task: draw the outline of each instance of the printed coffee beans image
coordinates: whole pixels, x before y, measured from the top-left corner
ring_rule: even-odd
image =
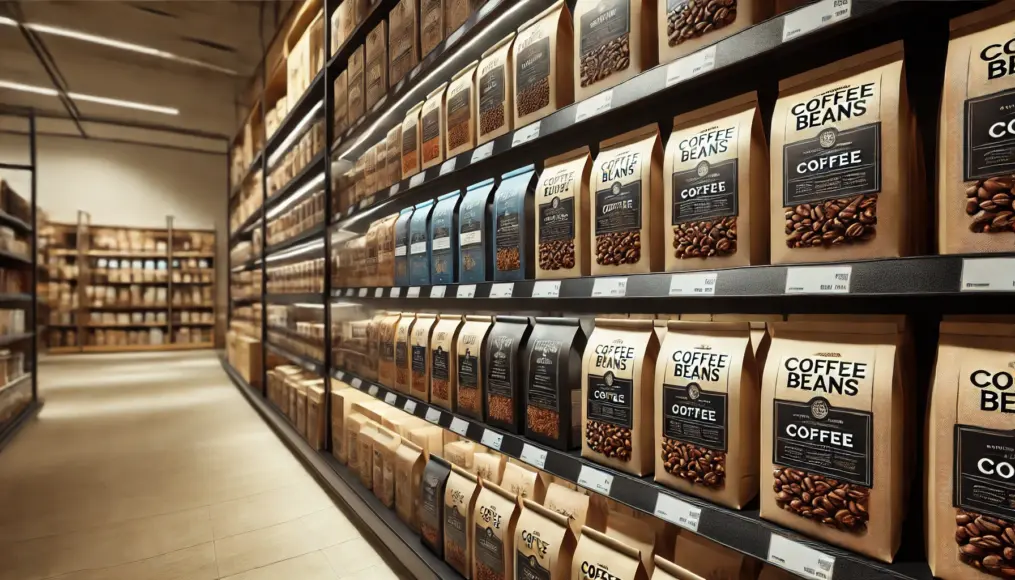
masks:
[[[690,0],[679,3],[676,9],[669,11],[667,15],[667,26],[668,44],[672,47],[691,39],[699,37],[733,23],[737,16],[737,0]]]
[[[442,540],[439,536],[439,531],[434,527],[426,523],[421,523],[420,526],[421,532],[425,540],[433,544],[439,544]]]
[[[559,425],[560,421],[560,417],[557,412],[543,408],[531,406],[527,406],[526,418],[528,429],[546,437],[556,439],[560,437]]]
[[[497,253],[497,271],[511,271],[518,270],[520,266],[520,254],[519,250],[516,246],[515,248],[498,248]]]
[[[684,222],[673,226],[674,237],[673,241],[674,257],[679,259],[698,258],[704,258],[716,256],[727,256],[735,254],[737,250],[737,231],[736,227],[737,217],[725,217],[716,221],[692,222]]]
[[[662,458],[664,462],[664,469],[669,473],[679,477],[693,484],[715,489],[721,489],[725,488],[726,470],[726,453],[664,437],[662,445]]]
[[[1015,213],[1013,209],[1015,176],[1004,176],[978,180],[966,189],[966,214],[972,217],[969,227],[971,232],[980,233],[1015,232]]]
[[[1015,578],[1015,528],[1012,523],[999,518],[959,509],[955,519],[956,524],[955,539],[959,547],[959,557],[962,562],[995,576],[1006,578]]]
[[[514,400],[508,397],[494,394],[490,394],[488,398],[488,416],[496,420],[508,423],[514,423],[515,419],[514,414]]]
[[[445,554],[445,558],[447,562],[457,569],[465,569],[468,565],[465,554],[465,547],[456,543],[449,543],[446,544]]]
[[[589,419],[586,424],[586,442],[591,449],[608,457],[624,461],[630,461],[632,451],[631,430],[617,425]]]
[[[503,126],[505,119],[504,113],[505,113],[503,104],[502,103],[482,111],[480,115],[480,134],[485,134],[495,130]]]
[[[641,258],[641,234],[637,231],[623,231],[621,232],[610,232],[596,236],[597,251],[596,256],[597,265],[611,265],[634,264],[639,262]]]
[[[504,580],[504,574],[496,571],[481,562],[477,562],[476,567],[477,574],[475,580]]]
[[[581,74],[581,86],[585,87],[606,78],[616,72],[627,69],[630,64],[630,58],[629,35],[624,35],[591,52],[582,55],[580,64]]]
[[[832,199],[817,203],[796,205],[785,210],[787,243],[788,248],[816,247],[865,242],[874,238],[876,234],[877,216],[877,195],[858,195],[853,197]]]
[[[843,531],[861,534],[867,531],[869,488],[844,482],[792,468],[776,468],[773,472],[774,478],[773,489],[777,506],[796,515],[819,522],[827,526]]]
[[[469,128],[467,120],[466,122],[455,125],[449,128],[448,144],[451,149],[454,149],[460,147],[469,141]]]
[[[548,270],[569,269],[575,267],[575,254],[574,239],[568,240],[553,240],[539,244],[539,269]]]
[[[532,113],[548,105],[550,94],[548,78],[542,78],[530,87],[516,95],[518,115],[521,117]]]

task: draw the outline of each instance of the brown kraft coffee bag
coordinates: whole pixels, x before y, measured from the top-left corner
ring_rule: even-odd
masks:
[[[514,547],[515,529],[520,513],[520,506],[515,496],[494,484],[484,481],[477,500],[473,518],[475,522],[474,536],[475,540],[474,551],[473,576],[476,580],[514,580]]]
[[[479,482],[475,476],[453,465],[447,481],[444,498],[444,560],[468,580],[472,570],[474,528],[473,527],[476,502],[481,487]]]
[[[588,147],[581,148],[546,160],[544,170],[540,175],[535,192],[536,218],[535,223],[536,251],[536,278],[567,278],[588,275],[590,271],[589,237],[587,231],[589,220],[588,184],[592,165]]]
[[[456,344],[462,323],[462,315],[441,314],[433,329],[432,336],[429,346],[430,370],[430,402],[447,410],[452,410],[452,403],[455,399],[457,383],[457,357]]]
[[[409,394],[425,402],[429,402],[430,390],[430,380],[432,367],[429,349],[433,328],[437,320],[435,314],[427,313],[419,313],[412,328],[410,364],[411,366]]]
[[[416,317],[415,313],[402,312],[395,333],[395,379],[393,388],[403,394],[410,394],[411,375],[412,329],[415,323]]]
[[[577,0],[575,7],[575,17],[574,50],[577,66],[574,72],[575,98],[580,101],[625,81],[652,67],[656,62],[656,51],[655,0]]]
[[[514,90],[513,125],[517,129],[536,121],[573,102],[574,96],[572,49],[572,35],[571,14],[565,1],[559,0],[548,8],[521,26],[518,30],[511,52],[511,62]]]
[[[515,539],[516,578],[525,579],[565,580],[569,578],[572,560],[577,540],[571,525],[572,521],[567,517],[547,509],[532,501],[521,500],[522,509],[516,526]]]
[[[419,532],[419,525],[418,518],[420,489],[425,460],[422,449],[418,446],[402,437],[396,453],[395,466],[395,505],[398,516],[414,531]]]
[[[648,576],[639,551],[605,534],[584,526],[581,532],[572,563],[571,580],[597,580],[605,578],[616,580],[647,580]]]
[[[658,0],[657,16],[660,29],[658,45],[660,63],[666,63],[691,53],[737,33],[772,16],[774,7],[772,0],[718,0],[714,1],[690,0]]]

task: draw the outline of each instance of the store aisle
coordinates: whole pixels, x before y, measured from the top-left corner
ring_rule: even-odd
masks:
[[[38,420],[26,428],[0,455],[0,580],[33,580],[51,578],[66,580],[213,580],[322,579],[385,580],[396,576],[227,379],[213,351],[174,353],[51,357],[42,366],[40,392],[47,402]]]

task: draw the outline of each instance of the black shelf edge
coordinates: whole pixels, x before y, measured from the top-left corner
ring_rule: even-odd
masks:
[[[591,468],[612,476],[608,497],[637,510],[660,518],[764,562],[768,560],[768,551],[771,538],[776,535],[804,545],[836,559],[831,577],[868,580],[907,579],[930,580],[931,574],[927,562],[898,562],[891,564],[875,561],[803,536],[760,518],[757,508],[739,511],[709,503],[704,500],[675,491],[655,483],[650,476],[642,478],[613,470],[582,458],[577,451],[567,452],[554,449],[520,436],[502,431],[390,389],[349,372],[334,370],[331,376],[391,405],[451,431],[453,423],[458,427],[457,433],[479,444],[534,466],[576,484],[583,468]],[[681,524],[676,517],[662,517],[656,514],[659,497],[684,504],[677,510],[699,510],[695,525]],[[522,459],[524,450],[527,457],[543,456],[543,465]],[[484,444],[484,435],[490,445]]]
[[[229,272],[237,273],[254,269],[260,265],[258,261],[260,258],[255,256],[249,259],[233,265]]]
[[[0,303],[26,302],[30,302],[32,299],[32,295],[24,293],[4,293],[0,295]]]
[[[266,341],[266,346],[268,350],[282,357],[287,358],[295,364],[303,368],[308,371],[324,376],[325,374],[323,363],[314,359],[296,354],[291,352],[286,349]]]
[[[324,293],[278,293],[274,294],[265,294],[265,303],[283,304],[308,303],[318,304],[323,303]]]
[[[262,154],[267,154],[269,158],[274,153],[276,148],[288,137],[295,127],[319,101],[323,100],[326,71],[321,69],[315,76],[296,104],[289,111],[272,136],[268,137],[266,144],[262,150]]]
[[[7,422],[6,426],[0,428],[0,451],[2,451],[16,436],[26,424],[37,416],[44,404],[44,400],[37,399],[30,402],[30,404],[16,417]]]
[[[324,235],[326,227],[323,223],[317,225],[289,239],[267,247],[264,253],[269,257],[275,254],[313,240]]]
[[[20,233],[30,233],[33,231],[33,227],[28,223],[4,211],[0,211],[0,225],[6,225],[16,230]]]
[[[327,168],[324,162],[325,158],[325,152],[321,151],[285,185],[268,197],[264,207],[266,212],[310,181],[312,177],[319,173],[324,173]]]
[[[0,336],[0,346],[4,346],[9,345],[25,340],[33,338],[35,336],[35,332],[26,332],[28,333],[23,333]]]
[[[367,489],[358,481],[358,476],[325,451],[314,450],[296,430],[286,417],[265,398],[262,393],[250,386],[228,362],[225,358],[221,357],[221,365],[231,380],[251,405],[329,494],[353,512],[363,525],[359,528],[373,534],[373,547],[384,551],[385,559],[390,566],[404,569],[400,576],[417,578],[423,580],[436,580],[461,578],[452,568],[425,548],[420,541],[419,536],[399,519],[394,509],[385,506]]]
[[[289,337],[311,346],[314,346],[323,349],[323,345],[316,345],[311,342],[308,337],[300,334],[296,330],[287,328],[268,325],[265,330],[269,333],[275,332]]]
[[[253,227],[260,219],[261,215],[261,211],[255,211],[249,216],[230,234],[229,245],[230,250],[239,242],[244,240],[246,236],[250,233]]]
[[[28,257],[18,255],[5,250],[0,250],[0,263],[8,262],[17,264],[21,266],[32,266],[32,260]],[[40,268],[43,267],[40,263]]]

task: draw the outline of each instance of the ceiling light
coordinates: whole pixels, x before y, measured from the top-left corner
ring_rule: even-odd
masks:
[[[73,99],[112,106],[134,109],[170,115],[179,115],[179,110],[175,108],[152,105],[136,102],[72,92],[68,92],[67,96]],[[0,80],[0,89],[7,89],[55,97],[59,94],[57,90],[46,87],[41,87],[10,81]]]

